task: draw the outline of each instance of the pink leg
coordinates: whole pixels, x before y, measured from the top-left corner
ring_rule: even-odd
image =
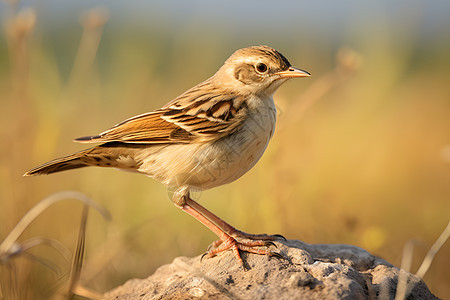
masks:
[[[212,231],[219,237],[221,242],[217,244],[217,248],[208,251],[209,258],[219,253],[229,249],[233,250],[239,263],[243,265],[242,257],[241,259],[239,250],[262,255],[277,256],[281,256],[278,254],[265,249],[253,248],[261,246],[266,247],[274,244],[265,240],[243,241],[239,242],[227,232],[220,227],[224,225],[226,229],[232,229],[237,232],[234,228],[223,221],[187,196],[185,198],[185,203],[180,208],[198,220]],[[219,220],[220,225],[217,225],[208,218],[213,217],[214,220]],[[206,216],[202,214],[205,212]]]
[[[230,225],[198,203],[188,197],[187,198],[185,203],[189,205],[204,216],[206,217],[214,223],[221,229],[229,235],[236,238],[258,240],[273,241],[278,239],[287,240],[283,236],[279,235],[257,234],[251,234],[243,232],[237,229]]]

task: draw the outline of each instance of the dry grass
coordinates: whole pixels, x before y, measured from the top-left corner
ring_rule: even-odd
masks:
[[[261,161],[250,173],[231,185],[196,195],[207,207],[240,229],[256,233],[280,233],[287,237],[313,243],[344,243],[360,246],[397,265],[401,264],[404,245],[412,238],[420,240],[411,259],[411,270],[418,269],[423,257],[449,221],[450,201],[449,117],[450,113],[448,78],[450,44],[445,41],[424,45],[415,40],[400,39],[389,31],[371,29],[364,35],[350,34],[346,40],[357,52],[311,37],[303,32],[301,42],[291,41],[281,43],[275,38],[263,41],[280,49],[294,65],[312,72],[312,79],[292,81],[275,94],[279,112],[278,128],[274,138]],[[12,2],[8,21],[4,24],[0,54],[1,147],[0,152],[0,236],[6,236],[22,216],[40,199],[57,191],[69,189],[81,191],[109,209],[114,220],[107,224],[97,216],[91,215],[85,238],[85,261],[78,285],[100,292],[110,289],[129,278],[149,275],[158,266],[180,255],[192,256],[203,252],[215,237],[194,220],[178,211],[169,201],[164,187],[145,177],[111,170],[90,168],[43,177],[21,178],[25,171],[54,157],[79,150],[80,146],[70,142],[72,138],[97,133],[128,117],[157,108],[190,87],[211,75],[234,49],[247,45],[224,35],[203,54],[199,49],[200,40],[156,32],[145,35],[131,35],[125,29],[107,33],[103,27],[109,16],[103,8],[90,11],[68,32],[50,34],[37,27],[39,16],[32,10],[17,10]],[[26,252],[43,260],[43,265],[16,256],[9,273],[2,271],[2,276],[16,272],[13,290],[25,289],[22,299],[46,299],[45,291],[53,287],[58,279],[54,271],[68,263],[57,251],[50,253],[32,245],[47,243],[59,248],[76,249],[81,210],[74,204],[63,202],[47,209],[15,242],[29,246]],[[447,242],[438,253],[424,279],[434,293],[443,298],[450,298],[449,273],[450,248]]]
[[[70,191],[64,191],[52,195],[42,200],[27,212],[3,240],[0,244],[0,266],[3,266],[2,271],[2,280],[0,282],[0,295],[6,299],[26,299],[30,297],[35,297],[32,290],[27,290],[26,286],[30,285],[31,270],[32,266],[28,265],[25,267],[21,266],[16,260],[17,257],[27,258],[40,263],[45,267],[54,272],[56,276],[55,287],[43,291],[46,298],[52,296],[71,299],[76,292],[79,294],[85,293],[85,289],[80,286],[79,282],[83,261],[88,210],[91,207],[97,210],[105,219],[110,219],[109,212],[99,206],[89,198],[81,193]],[[65,266],[59,266],[44,258],[41,258],[30,253],[30,249],[42,245],[46,245],[57,251],[67,263],[71,258],[70,250],[55,239],[51,239],[46,237],[36,236],[19,242],[18,240],[27,228],[30,227],[33,221],[51,206],[56,203],[68,199],[75,199],[84,203],[76,250],[73,256],[71,269],[66,267],[66,272],[61,269]],[[64,290],[56,284],[57,282],[64,283],[67,276],[68,278],[69,287]]]

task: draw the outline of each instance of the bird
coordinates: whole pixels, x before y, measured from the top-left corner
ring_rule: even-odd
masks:
[[[263,154],[275,130],[277,113],[273,95],[280,86],[291,78],[310,77],[309,72],[292,66],[283,54],[268,46],[262,45],[248,47],[237,50],[230,56],[213,76],[183,93],[159,109],[132,117],[97,135],[78,138],[73,141],[83,143],[97,143],[98,145],[63,157],[52,160],[26,172],[24,176],[48,174],[90,166],[109,167],[144,174],[160,182],[173,191],[172,202],[177,207],[194,217],[218,236],[219,240],[213,243],[205,254],[210,258],[228,250],[233,251],[239,264],[244,265],[240,251],[262,255],[277,256],[276,252],[270,251],[269,247],[281,235],[251,234],[238,230],[224,221],[191,198],[192,191],[209,189],[233,182],[245,174],[256,164]]]

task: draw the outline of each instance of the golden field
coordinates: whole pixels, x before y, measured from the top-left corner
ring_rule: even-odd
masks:
[[[94,210],[90,211],[86,234],[85,258],[80,281],[87,288],[102,293],[132,278],[149,276],[160,265],[171,262],[177,256],[195,256],[201,254],[216,237],[195,220],[174,207],[164,186],[144,176],[107,169],[88,168],[41,177],[21,177],[28,170],[51,159],[83,149],[83,145],[72,143],[73,138],[96,134],[129,117],[155,109],[212,75],[234,50],[254,44],[268,44],[283,53],[294,66],[310,71],[313,76],[307,79],[291,80],[275,94],[278,111],[277,131],[261,161],[246,175],[232,184],[195,194],[196,200],[238,228],[250,233],[279,233],[289,239],[297,239],[310,243],[339,243],[359,246],[397,266],[401,265],[405,245],[411,240],[415,240],[411,272],[416,272],[427,252],[450,221],[450,37],[443,32],[424,43],[418,35],[421,23],[412,17],[408,30],[396,32],[394,21],[346,28],[339,40],[330,36],[310,34],[307,28],[280,28],[266,33],[229,33],[225,29],[203,28],[194,21],[176,31],[169,28],[145,30],[138,26],[109,26],[115,19],[104,9],[94,9],[82,15],[80,19],[58,29],[42,26],[40,10],[8,9],[0,37],[0,238],[4,238],[24,214],[45,197],[60,191],[71,190],[83,193],[110,212],[112,220],[107,222]],[[50,245],[39,244],[17,255],[0,261],[0,298],[43,299],[66,285],[71,262]],[[32,222],[18,240],[19,244],[34,236],[55,239],[71,252],[75,250],[83,206],[78,201],[66,200],[51,206]],[[436,296],[450,299],[450,242],[438,251],[424,280]],[[1,8],[12,8],[5,2]]]

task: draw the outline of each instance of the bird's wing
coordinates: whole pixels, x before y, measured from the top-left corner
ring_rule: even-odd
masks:
[[[128,143],[187,143],[192,141],[205,140],[215,140],[233,132],[241,125],[247,114],[248,108],[244,100],[232,95],[225,95],[211,92],[206,94],[199,95],[194,88],[158,110],[133,117],[125,121],[98,135],[79,138],[74,141],[86,143],[107,142],[118,141]]]

